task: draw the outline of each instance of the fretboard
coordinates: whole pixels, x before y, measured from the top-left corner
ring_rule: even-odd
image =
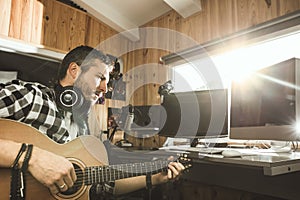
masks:
[[[133,177],[143,175],[150,173],[153,174],[164,171],[167,169],[168,161],[164,161],[158,160],[158,161],[139,163],[114,165],[104,166],[97,166],[87,167],[85,168],[84,177],[84,181],[85,185],[91,185],[91,184],[107,182],[125,178]]]

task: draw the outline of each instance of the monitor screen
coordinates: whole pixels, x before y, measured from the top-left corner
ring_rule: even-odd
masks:
[[[160,128],[159,135],[163,136],[181,138],[204,138],[226,136],[228,135],[228,120],[227,113],[228,109],[227,90],[223,89],[218,89],[214,90],[209,90],[186,92],[176,93],[172,93],[168,95],[164,95],[162,101],[161,106],[162,106],[160,118],[161,123]]]
[[[230,133],[230,138],[235,139],[273,140],[300,140],[299,131],[297,131],[297,121],[299,121],[299,80],[300,76],[299,71],[299,60],[294,58],[260,70],[246,77],[242,80],[232,82],[231,88]]]

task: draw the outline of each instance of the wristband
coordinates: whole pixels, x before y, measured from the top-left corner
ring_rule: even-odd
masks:
[[[152,188],[152,182],[151,177],[151,173],[147,173],[149,174],[146,174],[146,188],[149,190],[153,189]]]
[[[14,169],[18,168],[18,164],[19,160],[22,155],[26,150],[27,146],[25,143],[23,143],[14,161],[12,167]]]
[[[27,148],[27,151],[24,158],[22,166],[20,172],[21,180],[21,184],[23,187],[24,188],[20,188],[22,200],[25,200],[26,194],[26,189],[25,191],[26,185],[26,179],[23,178],[23,177],[26,172],[28,168],[28,164],[31,157],[33,146],[32,144],[29,144]]]
[[[24,158],[22,167],[21,169],[24,174],[26,172],[28,168],[28,164],[31,157],[33,146],[32,144],[29,144],[27,148],[27,151]]]
[[[23,195],[21,194],[20,196],[20,185],[22,185],[22,181],[23,179],[21,171],[19,168],[19,163],[18,165],[19,160],[22,155],[26,150],[27,146],[25,143],[23,143],[12,165],[11,174],[10,192],[10,200],[21,199],[23,199]]]

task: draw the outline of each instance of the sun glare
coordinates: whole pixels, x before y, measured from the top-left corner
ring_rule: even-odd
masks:
[[[294,45],[296,44],[300,44],[300,33],[296,33],[288,36],[279,38],[247,47],[237,49],[232,51],[217,55],[212,56],[211,58],[215,64],[225,84],[228,85],[232,81],[241,81],[245,79],[250,74],[258,70],[275,64],[288,59],[295,57],[300,57],[300,45]]]
[[[300,123],[299,122],[297,123],[295,129],[296,127],[296,133],[299,134],[300,134]]]

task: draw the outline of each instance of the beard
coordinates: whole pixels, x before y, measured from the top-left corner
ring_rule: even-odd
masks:
[[[85,100],[90,101],[92,102],[93,100],[93,96],[94,92],[93,91],[89,86],[90,85],[86,84],[84,80],[82,75],[81,74],[75,82],[74,86],[80,90],[83,95],[83,98],[84,96]]]
[[[74,90],[79,90],[78,93],[81,93],[82,99],[83,101],[80,107],[74,108],[72,109],[74,121],[80,126],[78,127],[85,126],[86,120],[89,112],[91,108],[92,102],[93,91],[89,86],[84,80],[82,76],[80,75],[74,84]]]

